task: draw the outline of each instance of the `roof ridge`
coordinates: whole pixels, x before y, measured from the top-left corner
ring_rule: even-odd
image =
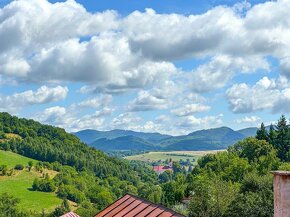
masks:
[[[185,217],[185,216],[179,213],[178,213],[175,211],[163,205],[158,203],[154,203],[146,199],[142,198],[138,196],[133,195],[129,193],[125,194],[124,196],[128,195],[132,197],[134,197],[141,200],[145,202],[147,202],[151,204],[155,205],[162,208],[163,209],[168,210],[166,211],[170,211],[174,213]]]

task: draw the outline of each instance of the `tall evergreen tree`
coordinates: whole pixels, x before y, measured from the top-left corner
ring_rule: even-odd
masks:
[[[274,146],[275,147],[276,132],[274,127],[272,123],[270,126],[270,127],[268,135],[268,142]]]
[[[256,137],[258,140],[264,140],[268,141],[269,137],[268,133],[265,127],[263,122],[262,121],[260,128],[257,130]]]
[[[289,130],[287,123],[286,117],[283,115],[282,115],[279,120],[277,124],[276,129],[277,135],[275,141],[275,148],[276,148],[278,153],[278,157],[283,161],[286,161],[288,150],[289,152],[289,142],[288,138]]]

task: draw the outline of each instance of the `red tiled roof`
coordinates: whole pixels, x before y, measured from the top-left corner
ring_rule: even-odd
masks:
[[[95,217],[146,217],[180,217],[184,217],[183,215],[179,214],[174,211],[167,208],[161,205],[155,204],[133,195],[126,194],[125,196],[119,199],[115,202],[97,214]]]
[[[173,169],[169,166],[153,166],[153,170],[156,171],[162,171],[171,170]]]
[[[70,213],[67,213],[59,217],[81,217],[73,212],[68,212]]]

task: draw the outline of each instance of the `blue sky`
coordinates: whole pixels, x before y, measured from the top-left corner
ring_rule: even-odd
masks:
[[[118,128],[149,132],[157,132],[176,135],[188,133],[200,129],[227,126],[237,129],[252,126],[258,126],[262,121],[268,124],[277,120],[281,114],[288,114],[290,110],[290,84],[288,80],[290,75],[290,19],[288,15],[290,4],[289,0],[268,1],[182,0],[109,0],[103,1],[83,0],[75,1],[19,0],[15,1],[1,0],[0,8],[0,109],[22,117],[32,118],[41,122],[62,127],[69,131],[85,129],[109,130]]]

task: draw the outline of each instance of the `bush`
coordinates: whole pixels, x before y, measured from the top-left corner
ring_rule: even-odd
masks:
[[[18,165],[15,165],[14,169],[17,170],[23,170],[24,168],[25,167],[21,164],[16,164]]]
[[[44,179],[45,180],[40,180],[36,178],[33,183],[32,188],[32,189],[36,191],[49,192],[54,192],[56,189],[56,187],[53,181],[54,180],[50,180]]]

